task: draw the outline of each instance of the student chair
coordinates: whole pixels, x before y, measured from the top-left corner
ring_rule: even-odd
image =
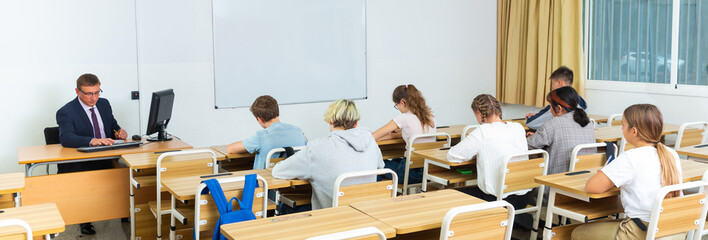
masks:
[[[408,184],[409,174],[411,168],[422,168],[424,164],[424,159],[420,157],[413,156],[412,152],[417,149],[421,150],[425,149],[440,148],[444,148],[451,147],[451,137],[448,133],[442,132],[435,133],[427,134],[422,134],[411,136],[407,144],[406,149],[406,159],[403,183],[401,190],[403,195],[407,195],[409,193],[409,189],[415,187],[419,188],[423,185],[420,183],[412,184]],[[428,137],[432,137],[436,139],[436,141],[427,143],[413,143],[418,139]],[[437,141],[437,137],[444,137],[447,139],[444,141]]]
[[[352,203],[357,202],[380,199],[392,198],[396,197],[398,177],[394,171],[385,168],[381,169],[353,172],[341,174],[335,181],[333,190],[332,201],[332,207],[336,207],[340,205],[348,205]],[[383,181],[342,186],[344,181],[354,178],[360,178],[370,176],[376,176],[384,174],[391,174],[393,180],[383,180]]]
[[[683,146],[691,146],[706,143],[708,143],[708,122],[704,121],[697,122],[689,122],[681,124],[679,129],[674,148],[677,149]],[[703,128],[693,129],[686,129],[691,126],[700,126]]]
[[[194,230],[194,239],[200,239],[200,231],[207,231],[210,236],[215,227],[216,222],[219,217],[219,212],[210,194],[202,194],[202,190],[207,187],[205,183],[200,183],[195,192],[195,201],[193,218],[186,221],[192,220]],[[267,198],[264,193],[268,193],[268,185],[266,179],[259,175],[257,177],[259,184],[255,191],[253,203],[253,211],[256,218],[267,218]],[[225,196],[229,199],[235,196],[242,200],[243,189],[234,190],[234,187],[242,187],[244,185],[239,182],[245,182],[245,176],[236,176],[238,177],[222,178],[217,180],[221,186]],[[237,201],[233,201],[233,209],[238,210],[238,205]]]
[[[512,231],[515,215],[515,211],[512,205],[505,201],[499,200],[500,201],[489,202],[457,207],[450,209],[444,216],[441,228],[440,236],[440,240],[447,240],[448,238],[463,239],[503,239],[507,240],[511,239]],[[487,210],[496,208],[506,208],[507,214],[503,214],[493,213]],[[459,218],[458,215],[464,215]]]
[[[157,239],[161,239],[162,219],[161,215],[169,215],[172,213],[170,203],[166,201],[162,202],[162,186],[161,182],[162,178],[169,178],[187,176],[192,176],[206,174],[218,174],[218,168],[216,155],[212,150],[206,149],[196,149],[194,150],[185,150],[174,152],[162,153],[158,158],[156,164],[156,201],[148,203],[153,214],[157,219]],[[176,206],[176,199],[172,195],[171,200],[172,206]],[[171,229],[175,229],[174,220],[172,217]],[[204,157],[205,153],[211,155],[211,158]],[[180,221],[184,222],[185,218],[181,217]],[[203,156],[193,156],[201,154]]]
[[[264,168],[271,168],[273,167],[279,162],[286,159],[288,157],[280,157],[274,158],[274,156],[281,156],[281,154],[286,153],[286,149],[284,148],[274,148],[269,151],[266,156],[266,159]],[[292,147],[293,151],[296,152],[300,150],[306,146],[295,146],[297,147]]]
[[[531,239],[536,239],[538,232],[538,228],[543,200],[545,186],[535,182],[534,178],[538,176],[546,175],[548,166],[549,154],[545,151],[541,149],[538,149],[510,155],[504,158],[503,165],[504,166],[501,170],[501,180],[496,190],[497,196],[497,200],[503,200],[503,194],[505,193],[528,189],[538,188],[538,192],[535,206],[531,206],[523,209],[516,209],[516,214],[525,213],[532,213],[534,219],[532,228]],[[543,158],[538,158],[520,161],[510,162],[512,158],[536,155],[541,153]]]
[[[604,166],[607,160],[606,153],[599,153],[593,154],[579,155],[579,152],[584,149],[606,147],[606,143],[591,143],[589,144],[582,144],[578,145],[572,150],[571,157],[571,161],[569,167],[570,172],[590,169]],[[618,155],[618,150],[616,144],[612,144],[614,145],[614,156],[617,157]]]
[[[607,126],[616,126],[621,125],[622,114],[611,114],[608,118]]]
[[[44,130],[45,143],[46,145],[55,144],[59,144],[60,142],[59,129],[58,127],[45,127]]]
[[[472,130],[476,129],[479,125],[467,125],[463,128],[461,136],[461,140],[460,141],[464,140]]]
[[[654,201],[647,230],[646,239],[653,239],[691,231],[700,232],[704,229],[708,208],[707,199],[704,190],[708,183],[704,181],[691,182],[662,187],[657,194]],[[699,188],[697,193],[671,198],[664,198],[668,193],[674,191],[680,191],[694,188]],[[697,240],[701,239],[701,234],[693,234],[693,239]]]
[[[339,240],[352,239],[357,238],[357,239],[368,236],[374,235],[378,236],[378,240],[385,240],[386,238],[383,232],[381,232],[378,228],[372,227],[363,228],[346,231],[335,233],[323,235],[320,236],[307,238],[306,240]]]
[[[8,219],[4,220],[0,220],[0,228],[10,227],[13,226],[17,226],[21,227],[25,230],[26,240],[32,240],[33,236],[31,228],[27,222],[21,219]],[[14,239],[22,239],[20,238],[11,238]]]

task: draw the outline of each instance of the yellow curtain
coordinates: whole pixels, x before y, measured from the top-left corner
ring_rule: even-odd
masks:
[[[498,0],[497,63],[497,97],[501,102],[539,106],[546,106],[545,97],[550,90],[549,76],[556,68],[565,65],[574,71],[574,87],[582,96],[584,92],[585,70],[582,54],[583,32],[582,15],[583,0]]]

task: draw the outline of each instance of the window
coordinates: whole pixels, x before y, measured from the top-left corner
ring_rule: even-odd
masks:
[[[588,79],[621,82],[650,83],[676,89],[680,85],[708,85],[708,0],[587,0],[586,5],[586,52]],[[678,7],[678,32],[671,26],[674,20],[674,7]],[[672,48],[677,50],[677,64],[672,61]],[[674,65],[678,71],[672,80],[671,72]],[[675,33],[678,37],[678,42],[672,41]]]

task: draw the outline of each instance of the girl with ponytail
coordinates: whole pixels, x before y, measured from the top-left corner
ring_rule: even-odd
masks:
[[[586,184],[586,193],[602,193],[614,187],[619,187],[621,192],[620,196],[627,218],[614,221],[583,225],[576,228],[572,234],[572,239],[605,239],[617,237],[616,239],[628,239],[627,237],[645,238],[647,232],[640,229],[646,227],[649,220],[654,199],[661,187],[681,183],[681,169],[679,155],[672,149],[667,147],[660,142],[663,125],[663,118],[661,112],[652,104],[637,104],[629,107],[624,111],[622,119],[622,130],[625,140],[637,147],[623,153],[591,177]],[[672,192],[667,194],[667,198],[678,196],[680,192]],[[670,238],[684,239],[685,236],[671,235]]]
[[[578,93],[571,87],[561,87],[550,92],[547,97],[553,118],[545,122],[535,133],[528,133],[528,143],[529,149],[546,149],[550,156],[548,170],[548,174],[567,172],[569,169],[571,152],[575,146],[582,144],[595,143],[594,128],[584,110],[578,107]],[[580,155],[595,153],[596,149],[589,149],[581,150]]]
[[[436,125],[435,118],[431,110],[427,105],[425,99],[420,91],[412,84],[401,85],[395,88],[392,95],[394,106],[401,114],[396,116],[384,126],[372,133],[374,137],[377,141],[390,139],[401,138],[408,144],[410,137],[415,135],[432,133],[436,133]],[[397,158],[390,161],[385,161],[386,167],[395,171],[399,176],[403,176],[405,169],[405,158]],[[409,183],[419,183],[422,179],[422,170],[416,170],[412,169],[411,174],[409,174]],[[415,143],[435,142],[435,137],[428,137],[426,138],[420,138],[416,139]],[[401,184],[404,177],[399,177]]]
[[[459,143],[450,149],[447,155],[448,162],[461,162],[468,161],[476,156],[477,186],[462,188],[457,190],[487,201],[497,201],[496,188],[500,182],[504,158],[509,155],[527,151],[527,145],[524,128],[520,123],[502,121],[502,110],[499,102],[492,96],[488,94],[481,94],[474,99],[471,106],[477,121],[480,125]],[[531,199],[531,190],[521,190],[504,194],[502,199],[513,205],[515,209],[525,208]],[[529,160],[527,156],[513,159],[511,161]]]

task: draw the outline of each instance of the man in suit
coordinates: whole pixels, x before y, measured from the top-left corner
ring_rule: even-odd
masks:
[[[112,109],[108,100],[98,97],[102,91],[100,87],[101,84],[98,78],[93,74],[88,73],[80,76],[77,80],[75,89],[77,97],[60,108],[56,114],[56,120],[59,127],[60,142],[63,147],[68,147],[75,148],[88,146],[111,145],[114,143],[114,139],[120,139],[125,140],[127,136],[127,132],[119,126],[112,113]],[[58,173],[64,173],[94,170],[111,168],[112,164],[110,160],[58,164]],[[95,230],[91,223],[81,223],[81,233],[87,235],[91,235],[95,234]]]

